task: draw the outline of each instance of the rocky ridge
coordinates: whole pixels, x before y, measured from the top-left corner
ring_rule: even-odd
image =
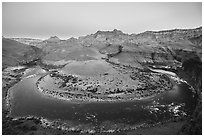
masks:
[[[94,34],[89,35],[76,39],[72,38],[65,41],[60,41],[54,45],[50,44],[46,44],[42,49],[46,52],[50,52],[49,56],[55,56],[61,54],[63,54],[62,51],[52,52],[49,51],[55,50],[58,48],[65,49],[69,49],[74,46],[75,47],[84,47],[96,49],[98,51],[102,54],[109,55],[109,60],[118,60],[122,64],[131,64],[135,66],[139,66],[139,68],[141,64],[155,64],[168,65],[172,67],[182,65],[178,63],[181,61],[177,59],[184,52],[194,52],[201,58],[202,28],[199,28],[186,30],[186,29],[182,30],[178,29],[166,31],[161,31],[157,32],[149,31],[139,34],[135,35],[136,34],[130,34],[132,35],[125,34],[121,31],[117,30],[109,31],[98,31]],[[60,60],[65,59],[67,57],[63,56],[58,58]]]
[[[66,56],[64,55],[64,51],[71,50],[84,47],[95,49],[101,53],[101,54],[110,55],[110,60],[117,60],[123,64],[131,64],[135,66],[139,66],[142,64],[155,64],[168,65],[172,67],[175,66],[179,66],[181,61],[178,56],[183,56],[183,52],[194,52],[201,58],[202,52],[201,54],[202,44],[202,27],[194,29],[179,29],[160,31],[148,31],[138,34],[126,34],[119,30],[115,29],[112,31],[98,31],[94,34],[86,35],[88,36],[79,37],[78,39],[72,38],[65,40],[61,40],[56,36],[50,37],[49,39],[42,41],[36,41],[34,45],[40,48],[47,53],[43,60],[52,60],[52,58],[59,58],[56,60],[66,60]]]

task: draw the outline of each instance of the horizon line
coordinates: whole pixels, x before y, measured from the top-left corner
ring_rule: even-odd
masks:
[[[141,34],[147,32],[162,32],[176,30],[190,30],[199,29],[201,28],[202,30],[202,25],[199,25],[201,26],[190,28],[174,28],[170,29],[158,30],[147,30],[137,33],[126,33],[119,29],[107,30],[98,30],[98,31],[107,32],[107,31],[111,32],[115,30],[122,31],[122,33],[130,35],[134,35],[134,34],[136,35]],[[79,39],[79,37],[81,37],[97,33],[97,30],[95,33],[92,33],[79,36],[72,36],[65,38],[66,37],[61,37],[57,35],[51,35],[46,38],[32,37],[28,37],[24,36],[26,37],[23,37],[19,36],[21,37],[16,36],[12,37],[13,36],[9,37],[11,36],[6,36],[2,35],[2,38],[11,38],[9,39],[18,38],[33,39],[46,40],[50,38],[51,37],[56,36],[61,40],[67,40],[71,38],[74,38]]]

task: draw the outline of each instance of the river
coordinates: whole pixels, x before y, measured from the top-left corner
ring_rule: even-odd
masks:
[[[11,117],[19,117],[32,116],[43,117],[52,120],[61,120],[76,121],[81,124],[84,123],[91,123],[96,125],[101,123],[105,121],[111,121],[115,123],[121,123],[131,125],[131,124],[148,123],[154,123],[167,120],[176,117],[183,116],[191,114],[195,106],[194,105],[195,100],[191,91],[188,85],[184,83],[177,85],[171,90],[160,94],[153,98],[137,101],[128,102],[108,103],[75,103],[67,101],[61,100],[51,97],[46,96],[39,91],[36,86],[36,82],[41,76],[45,75],[45,71],[38,67],[36,68],[30,68],[29,75],[25,73],[25,75],[21,81],[12,87],[9,91],[11,99]]]

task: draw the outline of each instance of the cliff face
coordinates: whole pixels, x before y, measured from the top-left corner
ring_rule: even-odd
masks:
[[[103,53],[110,54],[115,54],[120,51],[120,54],[115,57],[119,60],[123,60],[120,58],[125,58],[123,55],[127,53],[130,60],[135,60],[130,62],[132,64],[157,64],[173,66],[182,65],[177,62],[181,62],[181,59],[184,53],[182,52],[189,52],[187,53],[196,52],[201,59],[202,39],[201,40],[202,35],[202,27],[195,29],[183,29],[179,30],[179,29],[163,31],[153,32],[155,31],[148,31],[137,35],[133,34],[129,35],[125,34],[118,30],[108,31],[99,31],[94,34],[88,35],[84,37],[80,37],[78,40],[83,46],[96,48]],[[119,46],[121,49],[123,50],[119,50]]]
[[[179,72],[180,77],[181,77],[187,81],[195,89],[196,93],[197,100],[196,105],[195,111],[182,128],[180,132],[182,134],[197,134],[201,135],[202,133],[202,63],[199,57],[195,56],[195,57],[184,59],[183,63],[182,68]]]

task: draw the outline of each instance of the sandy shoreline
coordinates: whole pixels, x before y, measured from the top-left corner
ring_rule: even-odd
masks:
[[[42,88],[38,85],[40,84],[36,84],[38,90],[46,96],[49,96],[54,98],[59,99],[66,101],[69,101],[73,103],[75,102],[77,103],[81,102],[79,103],[111,103],[111,102],[115,103],[119,102],[117,103],[124,102],[132,102],[136,101],[145,100],[153,98],[159,94],[163,94],[161,93],[157,93],[147,97],[142,97],[129,100],[121,99],[122,100],[118,99],[108,99],[104,100],[102,99],[98,99],[90,98],[85,100],[81,99],[76,99],[68,98],[53,94],[49,93],[49,91],[47,92]],[[174,88],[170,89],[171,90]],[[57,90],[56,93],[57,95]]]
[[[140,93],[134,93],[133,96],[131,94],[128,94],[120,93],[118,97],[117,93],[113,94],[103,95],[103,93],[99,94],[101,96],[98,96],[98,94],[91,93],[91,97],[90,98],[88,94],[90,94],[87,90],[83,91],[83,94],[85,95],[76,94],[75,96],[75,94],[71,92],[67,92],[66,90],[60,89],[58,90],[60,91],[54,90],[44,89],[40,84],[41,80],[45,78],[45,76],[43,76],[37,80],[36,85],[39,91],[48,96],[54,97],[55,98],[69,101],[86,102],[123,102],[136,101],[148,99],[152,98],[162,93],[167,91],[172,90],[175,84],[171,80],[168,82],[172,84],[168,85],[170,87],[165,87],[163,90],[160,86],[158,89],[154,90],[152,90],[154,92],[152,93],[146,93],[147,91],[143,91],[142,93],[144,92],[144,95]],[[47,76],[51,78],[49,75],[46,75]],[[126,99],[126,96],[129,98]],[[43,82],[44,83],[45,83],[44,79]],[[147,89],[147,90],[151,90],[151,89]],[[85,93],[87,92],[87,96]],[[128,96],[132,96],[133,97],[130,97]],[[65,93],[65,97],[64,95]]]

